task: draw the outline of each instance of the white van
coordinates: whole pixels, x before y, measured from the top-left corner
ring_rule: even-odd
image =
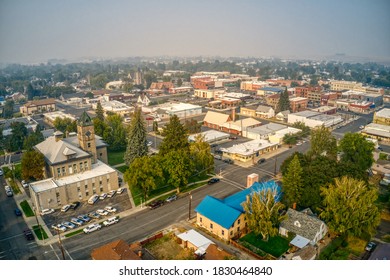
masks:
[[[99,199],[99,195],[95,194],[89,198],[88,202],[89,204],[93,204]]]

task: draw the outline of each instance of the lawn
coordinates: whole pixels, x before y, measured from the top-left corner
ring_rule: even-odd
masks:
[[[20,203],[20,208],[21,206],[22,210],[26,216],[26,217],[30,217],[34,216],[34,213],[30,206],[26,200],[25,200]]]
[[[123,159],[125,151],[108,151],[108,162],[110,166],[114,166],[119,164],[124,163],[124,159]]]
[[[277,258],[279,257],[289,249],[289,241],[285,238],[278,236],[270,237],[268,241],[263,240],[262,237],[253,233],[250,233],[239,239],[242,241],[250,244],[255,247],[260,249],[265,252]]]
[[[319,259],[324,260],[347,260],[351,258],[358,258],[364,251],[367,241],[358,237],[350,236],[347,237],[341,236],[334,239],[320,254]]]
[[[34,227],[33,225],[33,228],[34,232],[39,240],[45,239],[49,238],[48,237],[45,231],[42,227],[42,226],[35,225]]]

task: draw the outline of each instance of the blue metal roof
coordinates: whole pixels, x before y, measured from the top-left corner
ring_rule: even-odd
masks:
[[[264,88],[259,88],[259,90],[268,91],[276,92],[280,92],[284,90],[285,89],[273,87],[262,87]]]
[[[277,193],[275,200],[280,202],[281,196],[281,189],[279,185],[274,181],[269,181],[267,182],[255,182],[251,187],[227,197],[223,200],[209,196],[206,196],[196,208],[195,211],[227,229],[231,227],[240,215],[245,212],[241,204],[246,201],[246,197],[251,194],[255,192],[259,192],[265,189],[276,189]]]
[[[218,224],[222,226],[223,228],[230,229],[233,224],[242,213],[239,211],[225,204],[220,200],[216,198],[210,196],[206,196],[196,208],[194,211],[204,216]]]
[[[224,199],[223,202],[231,207],[232,207],[239,211],[244,212],[242,205],[243,202],[246,201],[246,197],[254,192],[259,192],[266,189],[273,189],[275,188],[277,192],[277,196],[275,198],[276,201],[280,201],[281,195],[281,189],[279,185],[274,181],[270,180],[272,181],[262,182],[255,182],[251,187],[244,190],[236,193]]]

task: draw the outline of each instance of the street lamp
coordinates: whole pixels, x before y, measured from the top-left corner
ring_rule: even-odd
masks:
[[[188,220],[192,219],[191,218],[191,208],[192,196],[190,191],[189,193],[189,207]]]

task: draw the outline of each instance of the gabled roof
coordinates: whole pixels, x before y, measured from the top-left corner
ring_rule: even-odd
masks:
[[[80,158],[89,157],[90,155],[86,152],[79,148],[73,145],[62,140],[56,141],[55,136],[51,136],[35,146],[36,149],[43,154],[47,162],[51,164],[54,164],[66,161],[68,159],[67,154],[69,157],[69,150],[73,151],[72,155],[75,155],[74,158]]]
[[[243,213],[225,204],[219,199],[210,196],[206,196],[196,208],[194,211],[204,216],[218,224],[222,226],[223,228],[230,229],[239,216]]]
[[[84,111],[80,117],[78,121],[78,124],[82,126],[89,126],[93,125],[91,117],[88,115],[86,111]]]
[[[300,212],[293,209],[289,208],[287,212],[287,218],[281,222],[280,227],[287,229],[287,230],[310,240],[314,240],[316,234],[320,231],[321,225],[326,224],[315,216]]]
[[[214,111],[208,111],[204,119],[204,122],[215,124],[221,126],[226,122],[230,121],[230,116],[222,113],[212,112]]]
[[[270,109],[271,110],[272,109],[273,111],[273,108],[269,106],[260,105],[256,108],[256,112],[268,113]]]

